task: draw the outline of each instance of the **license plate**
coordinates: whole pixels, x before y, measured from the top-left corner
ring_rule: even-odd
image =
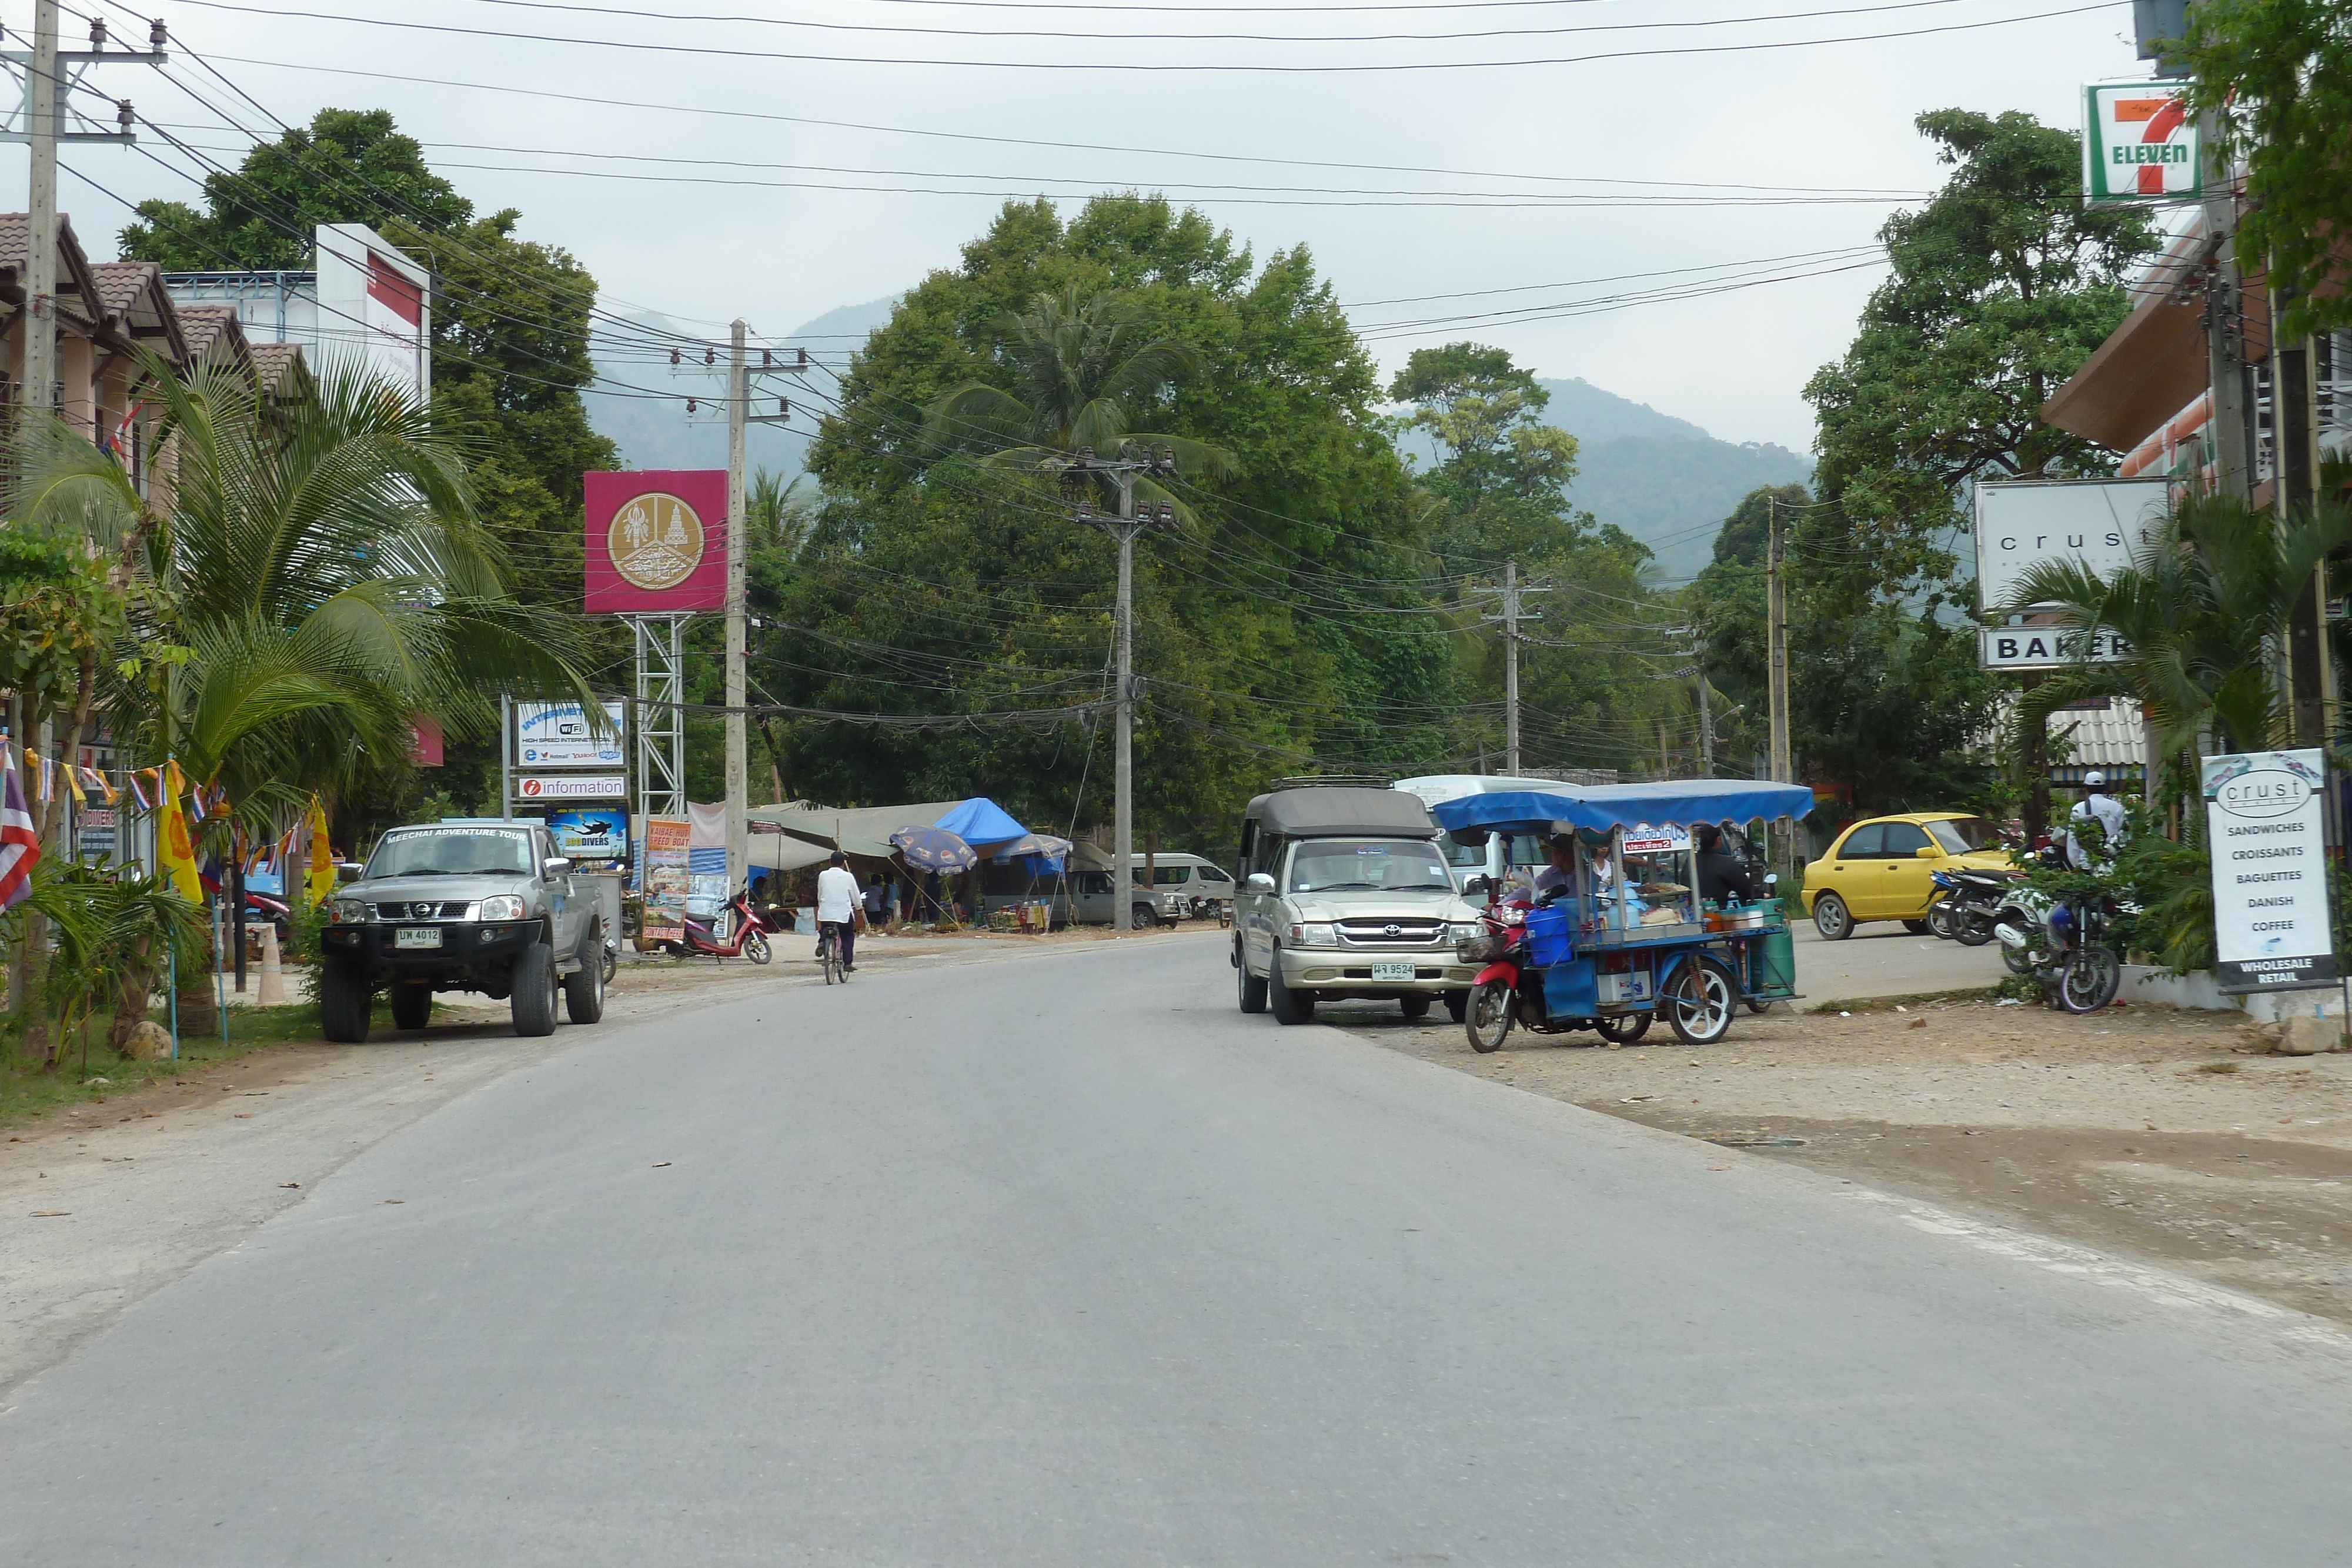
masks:
[[[439,929],[428,927],[398,927],[394,934],[394,947],[403,950],[424,949],[438,949],[442,945],[442,934]]]
[[[1376,981],[1410,981],[1416,978],[1416,965],[1410,961],[1375,961],[1371,967],[1371,978]]]

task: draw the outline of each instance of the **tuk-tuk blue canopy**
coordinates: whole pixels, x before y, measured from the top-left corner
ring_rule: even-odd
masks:
[[[1615,827],[1678,825],[1806,816],[1813,808],[1812,791],[1806,786],[1738,779],[1695,779],[1592,786],[1563,785],[1541,791],[1513,791],[1465,795],[1430,808],[1439,824],[1450,831],[1475,828],[1501,831],[1551,831],[1555,823],[1605,832]]]

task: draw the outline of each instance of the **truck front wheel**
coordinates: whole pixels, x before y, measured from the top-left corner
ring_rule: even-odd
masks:
[[[557,983],[551,948],[543,939],[530,944],[515,959],[511,980],[510,1012],[516,1035],[528,1038],[551,1035],[555,1028]]]
[[[371,991],[359,965],[331,956],[322,960],[318,982],[323,1034],[329,1040],[339,1043],[361,1044],[366,1038],[370,1024]]]

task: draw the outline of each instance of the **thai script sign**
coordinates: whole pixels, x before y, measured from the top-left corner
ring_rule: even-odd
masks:
[[[2202,786],[2207,805],[2217,945],[2216,981],[2225,993],[2333,987],[2337,977],[2328,901],[2324,819],[2325,767],[2319,749],[2208,757],[2202,763]]]

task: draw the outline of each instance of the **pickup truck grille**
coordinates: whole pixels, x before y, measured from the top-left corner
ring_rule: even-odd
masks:
[[[464,918],[470,905],[467,900],[452,901],[379,902],[374,907],[378,919],[388,921],[413,920],[459,919]]]
[[[1426,947],[1439,944],[1446,937],[1446,923],[1425,918],[1390,919],[1351,919],[1336,922],[1339,935],[1346,946],[1360,947]]]

